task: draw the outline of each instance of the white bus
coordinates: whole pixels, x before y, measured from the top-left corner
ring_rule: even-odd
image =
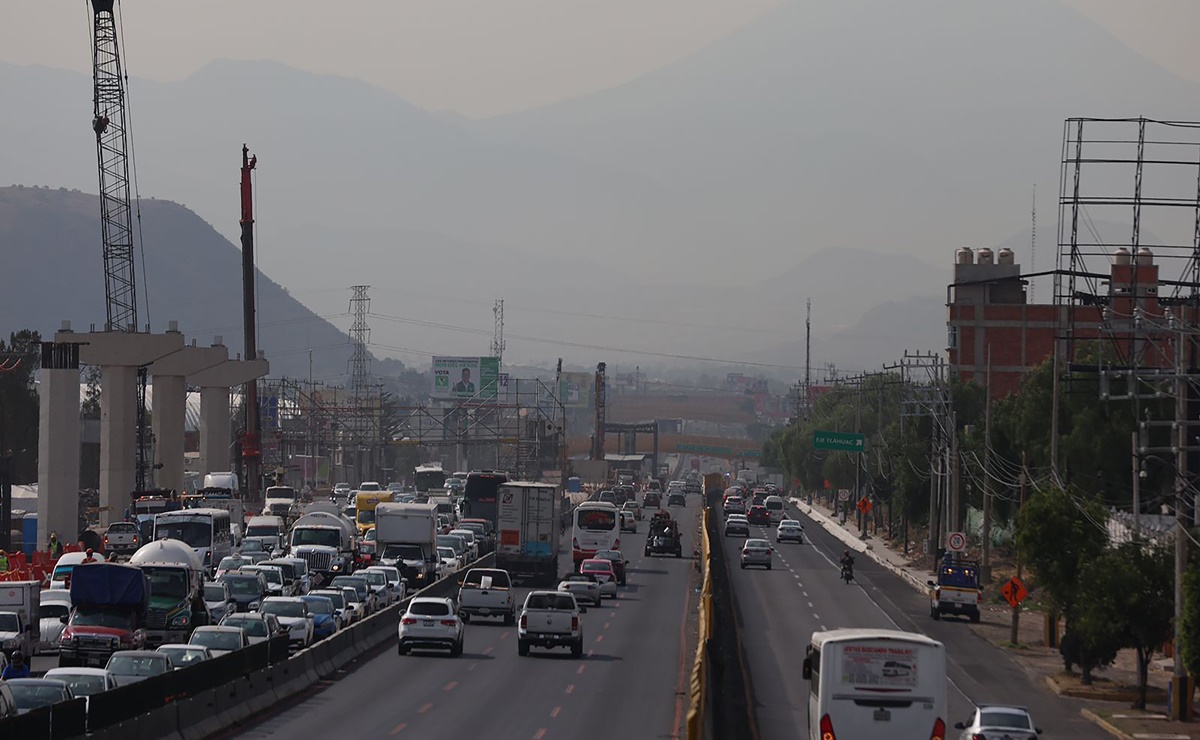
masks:
[[[170,538],[184,542],[193,548],[206,568],[210,570],[225,557],[232,553],[232,538],[230,526],[230,512],[224,509],[203,508],[164,512],[155,515],[154,539]]]
[[[582,560],[593,557],[599,551],[620,549],[619,513],[617,507],[611,503],[597,502],[585,502],[577,507],[573,513],[572,556],[576,569]]]
[[[810,682],[808,710],[809,736],[811,740],[849,740],[886,737],[890,740],[941,740],[946,737],[948,703],[944,645],[921,634],[889,630],[863,629],[838,629],[813,633],[802,668],[802,676]]]

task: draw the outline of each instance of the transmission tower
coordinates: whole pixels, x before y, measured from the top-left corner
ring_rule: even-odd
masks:
[[[368,344],[370,340],[370,331],[367,321],[370,305],[368,294],[369,285],[352,286],[353,294],[350,303],[350,311],[354,317],[350,335],[354,348],[351,361],[351,386],[356,408],[360,406],[359,402],[367,393],[370,385]]]
[[[1031,239],[1030,272],[1036,273],[1036,250],[1037,228],[1036,195],[1036,182],[1033,187],[1031,218]],[[1035,304],[1035,281],[1031,278],[1029,282],[1028,300],[1029,304]]]
[[[505,349],[505,341],[503,336],[504,324],[504,299],[497,299],[494,304],[493,310],[494,318],[494,333],[491,345],[491,355],[497,358],[502,365],[502,356]]]
[[[94,15],[93,53],[94,115],[92,126],[96,139],[98,161],[106,303],[106,331],[133,332],[137,330],[137,314],[129,169],[125,79],[118,47],[118,37],[113,0],[92,0]]]
[[[801,401],[804,406],[797,407],[802,409],[801,419],[808,420],[810,417],[810,404],[812,396],[811,381],[811,298],[806,300],[806,323],[805,346],[805,371],[803,395]]]

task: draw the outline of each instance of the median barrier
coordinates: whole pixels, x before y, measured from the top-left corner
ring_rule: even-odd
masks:
[[[271,668],[267,667],[253,672],[248,677],[251,686],[250,695],[247,700],[247,705],[250,709],[251,716],[276,704],[279,700],[275,693],[271,678]]]
[[[215,693],[213,689],[178,702],[176,707],[177,713],[178,730],[183,740],[202,740],[222,730],[224,726],[217,715]],[[143,735],[131,734],[126,737],[140,737]]]
[[[223,728],[231,726],[246,719],[250,714],[248,706],[251,688],[247,678],[243,677],[221,686],[214,690],[214,712]]]
[[[314,665],[318,674],[322,678],[326,678],[334,674],[336,670],[336,666],[333,660],[334,654],[333,644],[337,634],[315,643],[308,648],[307,647],[306,652],[312,652]]]

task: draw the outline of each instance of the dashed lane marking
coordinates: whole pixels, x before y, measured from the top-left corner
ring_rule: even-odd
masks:
[[[610,622],[606,622],[604,625],[604,629],[608,629],[610,626]]]
[[[425,703],[418,711],[419,714],[424,714],[433,708],[433,703]]]
[[[534,740],[541,740],[545,736],[546,732],[546,728],[540,728],[537,733],[533,736]]]
[[[561,710],[561,706],[556,706],[551,710],[550,715],[551,718],[557,718]]]
[[[570,694],[574,691],[575,685],[573,684],[568,684],[566,688],[564,693],[569,694]]]
[[[603,639],[603,635],[598,635],[595,640],[597,643],[602,641]]]
[[[444,691],[451,691],[457,686],[457,682],[453,681],[447,683],[443,688]]]
[[[582,664],[578,667],[577,671],[577,675],[581,675],[584,671],[586,667],[587,666]]]
[[[510,633],[509,631],[505,631],[501,633],[500,638],[501,639],[505,639],[509,637]]]
[[[402,731],[407,727],[407,723],[400,723],[392,730],[390,734],[394,736],[398,734]]]
[[[492,646],[486,646],[482,651],[483,654],[489,654],[494,651],[494,647]]]

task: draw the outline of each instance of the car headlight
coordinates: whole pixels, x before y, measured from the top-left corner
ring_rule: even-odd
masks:
[[[339,571],[341,569],[341,565],[336,563],[334,565],[333,563],[331,570],[335,571]]]
[[[190,614],[185,612],[177,615],[170,620],[170,627],[175,628],[180,628],[187,627],[190,622]]]
[[[253,611],[258,609],[261,605],[259,601],[253,601],[248,604],[248,610]]]

